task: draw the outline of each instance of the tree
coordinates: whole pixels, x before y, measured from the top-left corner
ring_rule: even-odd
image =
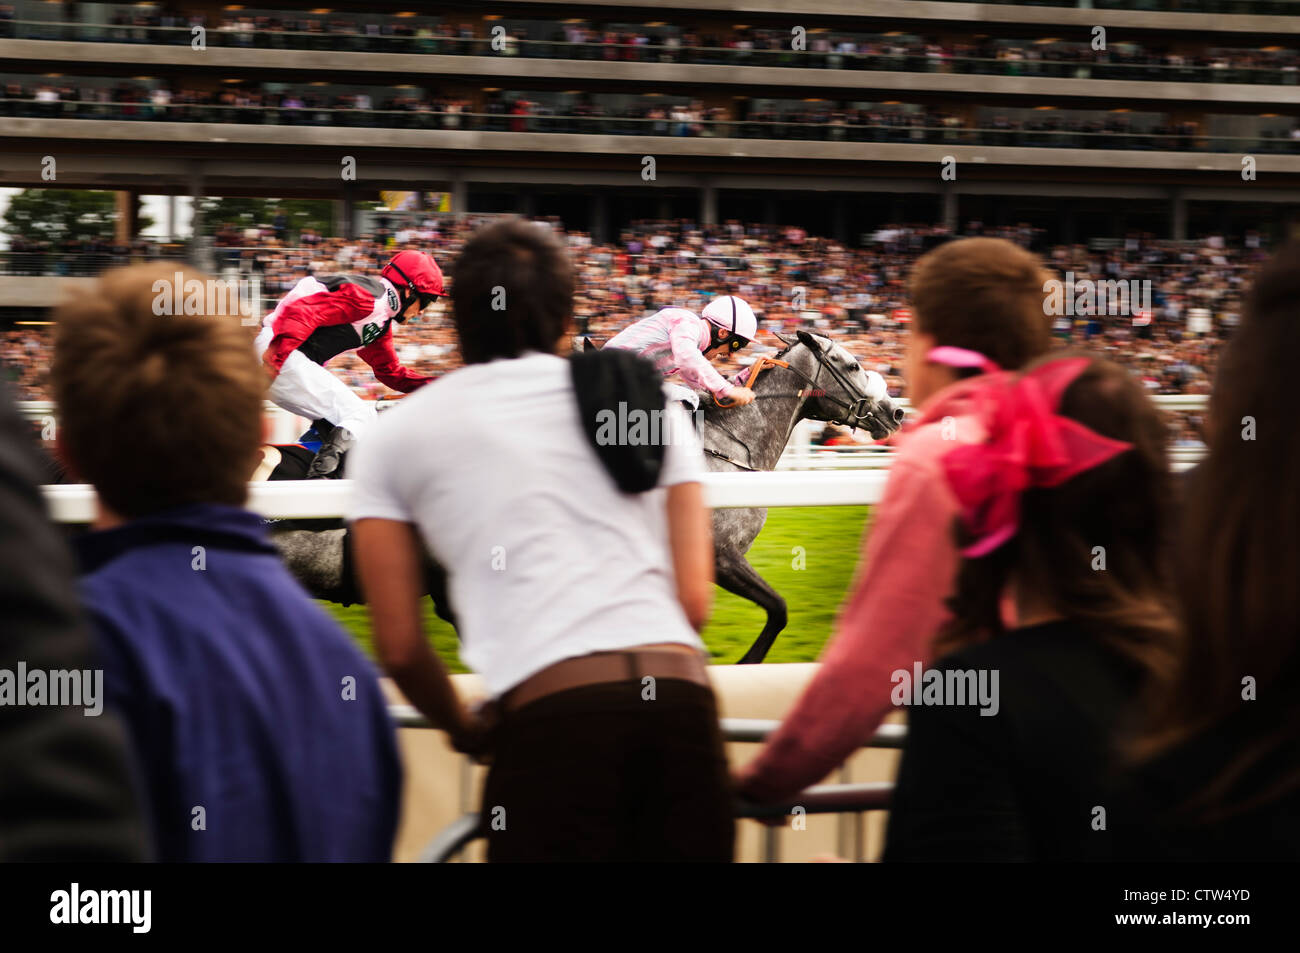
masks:
[[[0,227],[7,235],[34,241],[47,241],[56,244],[69,240],[86,240],[95,238],[111,241],[114,237],[117,217],[115,192],[109,191],[41,188],[23,190],[12,197]],[[138,216],[138,226],[142,231],[153,223],[146,216]]]
[[[323,235],[333,234],[333,206],[331,200],[262,198],[254,197],[208,197],[200,200],[202,231],[212,235],[229,223],[241,229],[272,224],[278,211],[282,211],[288,219],[288,231],[295,236],[305,228],[311,228]]]

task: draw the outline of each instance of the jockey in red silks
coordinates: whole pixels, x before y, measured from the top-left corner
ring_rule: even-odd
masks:
[[[676,374],[689,386],[668,382],[664,387],[669,399],[683,401],[692,412],[698,408],[698,390],[707,391],[716,398],[722,397],[741,405],[749,403],[755,397],[751,389],[726,381],[713,366],[706,355],[724,345],[733,352],[745,347],[757,334],[757,319],[751,307],[742,298],[728,295],[712,299],[699,316],[684,308],[666,308],[628,327],[606,343],[605,347],[633,350],[652,360],[663,375]]]
[[[314,421],[323,419],[334,426],[311,463],[306,478],[324,478],[337,470],[341,456],[377,417],[373,403],[362,399],[323,366],[340,353],[352,350],[372,367],[379,382],[407,394],[432,380],[401,365],[394,350],[392,324],[418,314],[444,293],[442,272],[430,254],[411,250],[398,252],[377,277],[357,275],[314,276],[302,278],[265,318],[255,346],[272,378],[269,397],[285,410]]]

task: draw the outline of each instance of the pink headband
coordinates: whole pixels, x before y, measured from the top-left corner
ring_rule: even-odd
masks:
[[[926,354],[926,361],[943,364],[956,368],[979,368],[988,373],[995,373],[1001,370],[999,366],[984,355],[973,350],[951,346],[940,346],[932,349]]]

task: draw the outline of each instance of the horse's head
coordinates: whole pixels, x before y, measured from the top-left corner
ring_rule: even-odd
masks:
[[[789,346],[782,356],[804,381],[808,396],[803,416],[866,429],[874,439],[881,439],[899,430],[905,412],[888,395],[885,380],[877,372],[863,370],[858,360],[843,347],[827,338],[800,330],[795,341],[776,335]]]

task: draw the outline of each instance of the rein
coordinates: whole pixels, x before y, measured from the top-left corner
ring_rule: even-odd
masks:
[[[744,386],[753,389],[761,372],[768,367],[775,366],[790,369],[789,362],[773,358],[764,355],[756,358],[751,367],[751,372],[744,382]],[[738,405],[734,400],[728,400],[724,403],[723,399],[714,397],[714,403],[724,409],[731,409]]]
[[[827,370],[846,393],[853,394],[857,391],[840,370],[827,361],[823,352],[817,349],[813,353],[819,364],[816,378],[810,377],[799,368],[791,366],[789,362],[765,356],[756,358],[744,385],[752,390],[761,372],[768,367],[776,366],[790,370],[800,378],[810,387],[816,390],[820,373]],[[832,395],[823,393],[818,396],[847,411],[839,422],[845,423],[856,431],[859,422],[872,416],[869,408],[872,400],[865,396],[855,398],[851,403]],[[804,396],[800,393],[786,394],[773,394],[755,395],[755,399]],[[733,401],[724,402],[714,397],[714,404],[723,409],[732,409],[738,405]]]

